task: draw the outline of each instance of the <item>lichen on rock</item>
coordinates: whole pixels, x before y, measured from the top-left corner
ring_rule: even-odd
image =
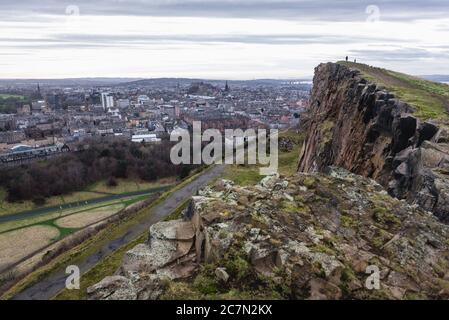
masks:
[[[129,251],[116,275],[108,278],[88,289],[90,299],[189,299],[231,298],[252,299],[405,299],[418,296],[430,299],[448,299],[449,228],[420,208],[393,198],[375,181],[336,167],[330,167],[326,174],[298,174],[288,178],[273,176],[265,178],[258,185],[243,187],[222,180],[204,189],[191,200],[193,211],[180,220],[158,223],[151,227],[149,241]],[[375,265],[380,271],[380,290],[371,290],[365,286],[368,266]],[[243,194],[246,198],[245,203],[235,201]]]

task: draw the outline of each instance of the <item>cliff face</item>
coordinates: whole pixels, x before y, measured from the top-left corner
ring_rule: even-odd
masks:
[[[314,85],[310,103],[310,119],[307,130],[308,133],[300,156],[299,171],[304,172],[325,171],[328,165],[341,167],[353,172],[376,180],[389,190],[387,191],[392,195],[419,205],[426,210],[434,212],[441,220],[449,221],[449,132],[430,122],[423,122],[413,115],[413,107],[395,98],[393,94],[363,78],[359,71],[339,64],[328,63],[319,65],[315,71]]]

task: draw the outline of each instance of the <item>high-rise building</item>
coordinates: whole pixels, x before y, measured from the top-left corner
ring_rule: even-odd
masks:
[[[110,108],[113,108],[114,106],[114,98],[112,94],[112,93],[107,92],[103,92],[101,95],[101,98],[102,106],[105,111]]]

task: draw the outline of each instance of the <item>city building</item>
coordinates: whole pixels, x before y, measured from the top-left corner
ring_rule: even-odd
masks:
[[[101,99],[103,110],[105,111],[110,108],[113,108],[114,106],[114,98],[112,94],[108,92],[103,92],[101,95]]]

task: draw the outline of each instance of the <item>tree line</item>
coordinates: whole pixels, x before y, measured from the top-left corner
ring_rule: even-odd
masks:
[[[117,184],[116,179],[123,178],[147,181],[155,181],[161,178],[174,177],[181,179],[187,177],[194,166],[182,165],[173,165],[170,160],[170,150],[173,144],[167,141],[157,144],[149,145],[132,143],[126,140],[103,140],[99,141],[88,141],[88,147],[82,151],[68,153],[58,157],[13,168],[4,169],[0,171],[0,185],[6,189],[8,194],[7,201],[16,202],[26,200],[31,200],[38,204],[44,204],[47,197],[62,195],[81,190],[98,181],[105,181],[112,186]]]

